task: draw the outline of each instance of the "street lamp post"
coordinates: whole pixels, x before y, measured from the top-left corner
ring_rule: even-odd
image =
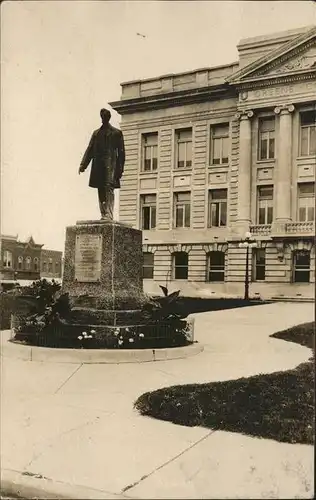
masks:
[[[239,242],[239,248],[246,248],[246,261],[245,278],[244,285],[245,283],[244,300],[249,300],[249,248],[252,248],[257,246],[257,242],[256,240],[251,238],[251,233],[246,231],[245,238]]]

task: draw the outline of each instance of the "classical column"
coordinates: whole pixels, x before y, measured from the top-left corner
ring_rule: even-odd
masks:
[[[284,224],[291,220],[291,192],[292,170],[292,118],[291,114],[294,110],[294,106],[292,105],[277,106],[274,111],[279,117],[279,131],[277,141],[277,160],[275,168],[274,197],[276,201],[275,204],[275,212],[274,219],[276,228],[278,227],[284,229]]]
[[[243,226],[244,230],[248,230],[251,219],[251,119],[253,116],[253,111],[249,110],[237,114],[236,116],[240,121],[239,146],[239,157],[238,180],[238,194],[237,217],[237,226]]]

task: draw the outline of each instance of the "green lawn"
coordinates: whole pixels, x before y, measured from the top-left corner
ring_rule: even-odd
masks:
[[[241,433],[291,443],[314,444],[314,361],[311,357],[310,360],[291,370],[221,382],[175,386],[146,393],[139,397],[135,403],[135,407],[141,414],[187,426],[201,426],[209,428]],[[315,322],[296,326],[287,330],[273,334],[272,337],[294,342],[314,349],[314,336]]]

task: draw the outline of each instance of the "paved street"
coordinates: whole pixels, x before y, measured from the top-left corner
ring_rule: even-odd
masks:
[[[8,357],[1,357],[1,462],[3,474],[15,471],[37,475],[38,485],[48,480],[51,488],[63,485],[70,491],[80,491],[81,487],[92,492],[90,498],[110,498],[127,496],[134,498],[311,498],[313,494],[313,446],[295,445],[256,438],[228,432],[184,427],[141,416],[133,408],[133,401],[145,391],[178,384],[225,380],[293,368],[310,357],[310,350],[297,344],[269,338],[271,333],[314,319],[314,305],[303,303],[276,303],[267,305],[206,313],[196,315],[196,339],[206,347],[202,353],[186,359],[136,364],[104,365],[78,365],[63,363],[45,363],[24,361]]]

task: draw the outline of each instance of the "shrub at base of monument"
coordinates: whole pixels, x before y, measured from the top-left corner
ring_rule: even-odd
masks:
[[[106,311],[90,309],[84,311],[71,308],[71,300],[68,294],[60,293],[60,285],[53,281],[39,280],[29,287],[20,287],[15,290],[15,305],[12,317],[12,331],[15,335],[11,341],[46,347],[66,348],[105,349],[150,349],[185,346],[193,343],[193,320],[188,320],[178,301],[179,291],[168,294],[166,287],[161,287],[164,293],[163,297],[156,299],[148,299],[134,319],[134,323],[129,325],[112,325],[102,321],[102,317],[106,317]],[[96,324],[87,323],[86,318],[93,319]]]

